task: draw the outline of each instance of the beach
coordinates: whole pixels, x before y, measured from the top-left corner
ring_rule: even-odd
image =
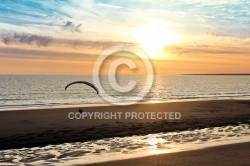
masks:
[[[101,106],[66,108],[34,109],[28,110],[0,111],[0,115],[1,119],[0,124],[0,140],[5,143],[0,145],[0,149],[10,149],[27,147],[44,146],[51,144],[57,144],[69,142],[86,141],[112,137],[120,137],[136,135],[142,135],[154,133],[180,131],[210,127],[232,125],[236,125],[240,123],[245,123],[249,124],[250,114],[250,101],[246,100],[210,100],[205,101],[185,101],[181,102],[137,104],[126,106]],[[116,120],[112,119],[69,119],[68,114],[71,112],[78,112],[80,108],[85,112],[127,112],[131,111],[136,112],[178,112],[182,115],[180,119],[155,120],[149,119],[120,119]]]
[[[109,162],[92,164],[88,166],[129,166],[133,165],[140,166],[149,166],[147,165],[154,166],[197,166],[195,165],[210,166],[212,165],[217,166],[225,165],[236,166],[245,166],[249,165],[250,161],[249,154],[250,156],[250,143],[239,143],[241,144],[236,144],[220,146],[209,148],[192,151],[174,153],[149,156],[141,158],[124,160]]]
[[[135,0],[114,1],[94,0],[83,1],[77,0],[15,0],[11,1],[1,1],[0,10],[0,166],[84,166],[212,166],[250,166],[250,36],[250,1],[244,0],[204,1],[206,0],[189,1],[179,0],[175,1]]]

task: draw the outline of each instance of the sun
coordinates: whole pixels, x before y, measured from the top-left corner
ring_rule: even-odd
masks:
[[[167,29],[161,27],[155,26],[149,26],[137,30],[135,34],[133,36],[134,40],[139,43],[139,44],[142,48],[148,55],[151,59],[158,59],[162,57],[161,51],[162,52],[164,47],[168,45],[176,43],[179,39],[179,38],[176,34],[172,32]]]

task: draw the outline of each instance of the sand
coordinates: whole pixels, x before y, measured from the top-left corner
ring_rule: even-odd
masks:
[[[250,142],[248,143],[243,143],[227,145],[220,146],[209,148],[191,151],[182,152],[158,155],[132,159],[116,161],[101,163],[91,164],[91,166],[149,166],[147,165],[154,166],[250,166]]]
[[[59,108],[41,109],[10,111],[0,111],[0,141],[1,139],[0,149],[20,148],[25,147],[44,146],[50,144],[56,144],[97,139],[109,137],[115,137],[135,135],[140,135],[152,133],[192,129],[216,126],[221,126],[230,124],[249,123],[250,115],[250,101],[246,100],[216,100],[214,101],[200,101],[178,102],[166,103],[144,104],[139,104],[127,106],[107,106],[85,107],[80,108],[85,112],[124,112],[128,111],[143,112],[147,111],[150,112],[170,112],[174,111],[182,113],[181,119],[177,120],[154,120],[150,119],[134,120],[129,119],[109,120],[93,120],[88,119],[80,120],[71,120],[67,117],[69,112],[78,112],[79,107],[71,108]]]

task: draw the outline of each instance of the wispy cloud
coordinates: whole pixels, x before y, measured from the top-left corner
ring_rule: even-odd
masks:
[[[71,22],[72,21],[67,21],[65,25],[64,25],[61,27],[65,30],[70,30],[72,32],[76,32],[81,33],[80,27],[81,29],[82,24],[78,24],[76,25]]]
[[[73,61],[91,61],[94,62],[97,56],[98,55],[86,53],[72,53],[60,51],[55,51],[37,50],[22,49],[16,48],[0,48],[0,56],[1,58],[14,59],[38,59],[54,60]]]
[[[120,6],[108,4],[107,4],[100,3],[96,5],[109,8],[117,9],[120,9],[124,7]]]
[[[16,33],[12,34],[8,33],[9,34],[2,34],[1,37],[3,43],[7,45],[12,44],[27,44],[31,45],[34,44],[38,46],[48,46],[51,41],[52,43],[52,38],[50,37],[36,35],[28,34],[20,34]]]
[[[99,1],[89,0],[82,1],[80,0],[51,1],[47,0],[42,1],[30,0],[23,1],[15,0],[13,1],[2,1],[0,7],[0,23],[4,24],[0,29],[1,33],[11,32],[15,31],[29,33],[34,33],[41,36],[45,29],[49,35],[60,37],[77,39],[88,38],[99,40],[107,38],[112,39],[126,40],[129,36],[125,34],[130,32],[137,28],[141,28],[141,26],[149,24],[159,24],[164,27],[172,29],[188,35],[197,35],[206,33],[213,34],[221,34],[225,36],[240,37],[250,37],[250,14],[249,10],[250,2],[246,0],[230,0],[210,1],[196,0],[192,1],[186,0],[170,0],[166,1],[162,0],[157,1],[153,0],[137,1],[131,0],[111,1],[97,0]],[[73,36],[72,32],[77,32]],[[82,33],[80,36],[78,33]]]
[[[45,47],[50,46],[62,47],[75,48],[89,48],[102,49],[106,49],[112,46],[120,44],[124,44],[135,45],[135,43],[122,42],[110,41],[103,41],[83,40],[75,40],[51,37],[49,36],[42,36],[33,34],[23,33],[8,33],[4,34],[0,34],[0,40],[3,44],[8,45],[24,45],[41,46]]]

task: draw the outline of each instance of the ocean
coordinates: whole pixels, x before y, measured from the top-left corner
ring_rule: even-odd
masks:
[[[95,90],[85,85],[73,85],[65,91],[65,86],[71,82],[79,80],[93,82],[92,76],[68,75],[0,75],[0,109],[38,107],[66,106],[88,104],[103,104],[107,103],[95,91]],[[145,98],[140,102],[155,102],[168,101],[191,100],[222,99],[250,99],[250,75],[175,75],[171,76],[168,76],[155,76],[152,88]],[[127,99],[138,94],[142,89],[145,83],[145,76],[117,76],[117,82],[122,86],[127,85],[129,80],[136,80],[137,82],[135,89],[128,93],[124,93],[116,92],[110,85],[107,76],[101,76],[101,83],[108,94],[114,97]]]

